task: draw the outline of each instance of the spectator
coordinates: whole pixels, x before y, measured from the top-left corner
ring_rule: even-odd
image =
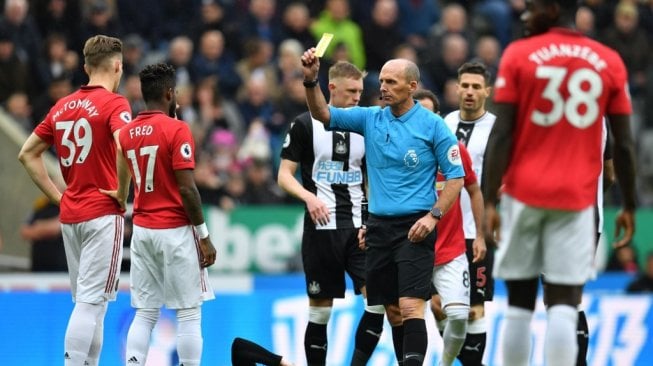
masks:
[[[37,69],[35,75],[36,80],[39,92],[47,88],[54,79],[58,79],[62,77],[66,77],[76,82],[75,84],[81,85],[85,78],[80,71],[82,70],[79,63],[79,55],[68,47],[68,42],[64,35],[56,33],[51,33],[44,41],[42,56],[36,62]]]
[[[18,56],[15,49],[15,44],[11,35],[10,30],[7,26],[0,24],[0,103],[4,102],[13,94],[18,92],[27,93],[30,82],[30,75],[29,66],[26,62],[21,60]]]
[[[287,40],[289,38],[296,40],[301,43],[301,50],[314,46],[317,42],[310,31],[310,26],[311,20],[308,8],[306,4],[299,2],[293,2],[285,8],[283,13],[282,26],[283,38]],[[279,47],[281,48],[282,41]]]
[[[596,39],[597,37],[595,25],[595,16],[593,12],[588,6],[582,6],[578,8],[576,15],[575,20],[576,29],[580,32],[589,37]]]
[[[198,17],[198,10],[202,1],[200,0],[159,0],[161,4],[162,20],[165,25],[161,30],[163,39],[168,40],[181,35],[186,35],[191,36],[187,31],[192,24],[196,24]],[[197,34],[199,36],[203,31],[203,30]]]
[[[13,93],[7,100],[3,105],[4,109],[11,117],[28,131],[32,130],[32,109],[30,105],[28,96],[24,93]]]
[[[218,0],[201,0],[198,7],[199,11],[198,22],[194,18],[189,26],[188,30],[185,34],[190,37],[196,46],[200,43],[202,35],[208,31],[220,31],[225,37],[225,46],[232,55],[240,55],[240,36],[236,25],[228,20],[231,15],[229,8],[224,5],[222,1]]]
[[[259,205],[267,205],[280,204],[284,203],[286,196],[278,185],[273,177],[270,161],[254,158],[245,164],[245,183],[246,187],[241,199],[242,204]]]
[[[52,107],[59,99],[71,93],[73,89],[73,85],[67,75],[64,74],[57,77],[52,80],[51,81],[45,92],[35,98],[33,104],[33,114],[34,119],[33,124],[30,125],[30,129],[35,128],[37,124],[41,122]]]
[[[474,35],[471,28],[468,24],[468,14],[464,7],[456,3],[452,3],[445,6],[442,11],[442,17],[440,21],[432,27],[428,40],[430,46],[429,49],[437,51],[441,49],[443,45],[443,38],[448,35],[453,34],[458,34],[465,38],[469,44],[474,40]]]
[[[253,38],[254,37],[259,38],[271,43],[276,47],[282,40],[282,32],[280,23],[276,17],[276,0],[250,0],[248,12],[245,15],[240,24],[240,33],[243,39]]]
[[[77,39],[77,43],[80,47],[83,46],[85,40],[95,35],[100,34],[115,37],[120,37],[122,34],[119,24],[114,15],[114,9],[111,8],[107,0],[94,0],[87,6],[87,13],[84,13],[80,27],[80,31]],[[81,48],[79,51],[81,55]]]
[[[493,36],[487,35],[479,38],[476,42],[474,53],[474,60],[483,63],[486,67],[490,74],[490,81],[489,85],[492,85],[497,72],[501,54],[501,47],[498,40]]]
[[[620,248],[614,249],[609,258],[606,266],[605,271],[610,272],[616,271],[621,272],[626,272],[631,274],[635,274],[639,272],[639,269],[637,253],[635,248],[631,245]]]
[[[235,66],[236,71],[243,82],[243,84],[238,92],[238,98],[241,99],[245,97],[246,91],[246,86],[250,78],[254,75],[258,75],[263,76],[267,85],[270,98],[276,101],[280,96],[279,83],[277,77],[276,67],[271,63],[274,51],[274,45],[265,39],[254,37],[247,40],[244,45],[244,58],[237,62]]]
[[[53,203],[45,196],[40,196],[34,203],[33,210],[28,221],[21,226],[20,233],[23,238],[30,241],[31,245],[31,271],[36,272],[52,272],[67,271],[67,265],[62,233],[59,218],[59,206]]]
[[[146,106],[141,90],[141,85],[138,73],[133,74],[125,74],[124,80],[121,92],[129,102],[133,117],[138,116],[142,111],[146,110]]]
[[[330,33],[334,34],[332,42],[334,46],[342,42],[346,47],[349,53],[350,61],[360,69],[364,69],[366,62],[366,57],[361,28],[350,19],[350,8],[348,0],[327,0],[325,9],[311,27],[311,31],[315,39],[320,39],[323,33]],[[336,60],[333,56],[336,47],[330,47],[325,54],[335,62]]]
[[[616,8],[614,15],[614,25],[609,27],[603,35],[602,40],[606,45],[616,50],[623,60],[629,73],[629,83],[631,92],[635,97],[644,90],[646,83],[646,70],[649,65],[651,49],[649,45],[650,41],[642,29],[638,27],[639,14],[636,6],[630,2],[622,0]]]
[[[626,289],[627,293],[653,293],[653,252],[650,252],[647,256],[645,271],[637,276],[633,281],[629,283]]]
[[[35,0],[33,3],[33,8],[37,25],[42,36],[46,37],[53,33],[63,34],[68,41],[76,39],[79,28],[79,19],[81,19],[81,14],[79,10],[79,0]]]
[[[207,77],[217,77],[218,82],[218,86],[222,94],[229,98],[234,98],[237,89],[241,84],[241,79],[235,70],[235,61],[234,57],[229,51],[225,50],[224,37],[223,33],[217,30],[210,30],[203,33],[200,40],[199,51],[192,62],[192,71],[191,75],[194,76],[194,83],[197,84]]]
[[[144,55],[146,50],[146,46],[145,42],[141,36],[137,34],[130,34],[124,37],[123,42],[124,49],[123,52],[123,72],[125,76],[138,75],[145,63],[144,60]]]
[[[469,52],[469,45],[467,39],[459,33],[448,33],[442,37],[442,54],[426,64],[425,67],[429,72],[432,77],[436,95],[443,93],[446,81],[450,79],[457,79],[457,73],[458,67],[468,60]]]
[[[247,130],[249,130],[253,124],[260,123],[265,129],[265,133],[269,135],[271,144],[274,144],[275,148],[280,148],[281,144],[281,137],[286,123],[277,112],[276,108],[271,99],[269,86],[263,73],[257,72],[249,78],[245,85],[245,93],[238,104],[240,112],[243,118]],[[274,152],[279,152],[279,150],[274,150]]]
[[[278,55],[276,64],[277,74],[277,78],[281,84],[285,84],[289,80],[294,78],[299,72],[301,75],[301,63],[299,58],[303,51],[302,45],[298,40],[292,39],[286,39],[278,46]]]
[[[4,13],[0,17],[0,26],[3,26],[10,34],[14,43],[16,53],[21,61],[34,65],[40,54],[42,40],[37,26],[32,16],[28,13],[29,3],[25,0],[6,0],[4,8]]]
[[[215,78],[207,78],[198,85],[195,90],[195,99],[198,116],[197,123],[195,130],[197,140],[206,142],[205,139],[215,129],[225,129],[234,133],[238,142],[244,138],[245,130],[243,119],[236,103],[231,100],[224,97],[216,87]]]
[[[160,0],[140,0],[136,1],[130,0],[116,0],[118,19],[120,22],[120,27],[124,34],[137,34],[142,37],[144,42],[143,47],[148,50],[157,46],[161,40],[162,27],[166,25],[162,16],[162,5]]]
[[[168,52],[168,57],[166,62],[174,67],[176,72],[176,84],[178,88],[182,88],[188,86],[192,83],[192,75],[191,77],[192,68],[190,63],[192,59],[194,46],[192,40],[186,36],[177,36],[171,40]]]
[[[374,77],[378,79],[378,72],[386,61],[392,58],[392,53],[403,41],[403,37],[400,31],[398,23],[399,12],[396,0],[379,0],[373,5],[371,18],[370,22],[362,27],[363,35],[363,40],[367,60],[366,65],[370,73],[374,73]]]
[[[400,27],[407,42],[420,52],[427,46],[427,37],[433,24],[436,24],[440,18],[439,2],[426,0],[398,0],[400,15]]]

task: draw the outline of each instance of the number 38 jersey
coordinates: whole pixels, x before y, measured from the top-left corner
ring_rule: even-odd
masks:
[[[183,206],[174,170],[195,169],[194,152],[195,146],[189,126],[185,122],[172,118],[159,111],[146,111],[140,113],[134,121],[120,131],[119,139],[123,154],[129,166],[133,181],[135,194],[133,220],[134,224],[142,227],[154,229],[173,228],[191,224]]]
[[[131,120],[131,111],[128,101],[122,96],[111,92],[100,86],[82,86],[79,90],[59,100],[52,108],[41,123],[35,128],[34,133],[44,141],[55,147],[63,178],[67,186],[60,205],[60,219],[62,223],[71,224],[90,220],[101,216],[121,213],[120,208],[116,201],[98,191],[99,188],[110,189],[117,187],[116,159],[116,149],[113,134]]]
[[[628,93],[627,74],[624,64],[616,52],[603,45],[572,30],[554,28],[546,33],[513,42],[505,51],[502,57],[496,82],[494,100],[498,103],[510,103],[516,106],[516,121],[513,130],[513,149],[509,166],[503,178],[504,192],[529,205],[537,207],[567,210],[580,210],[596,204],[597,180],[601,171],[602,154],[601,143],[602,119],[605,114],[631,114],[631,105]]]

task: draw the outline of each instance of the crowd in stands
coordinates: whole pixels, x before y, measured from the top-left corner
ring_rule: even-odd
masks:
[[[443,115],[457,108],[456,71],[463,62],[474,59],[484,62],[492,72],[496,71],[503,48],[513,39],[521,36],[520,15],[525,7],[525,0],[479,0],[475,1],[417,0],[0,0],[0,105],[29,131],[38,124],[56,100],[86,82],[81,51],[85,39],[96,33],[120,37],[124,43],[124,74],[120,92],[129,99],[135,116],[145,108],[140,91],[138,73],[144,65],[159,61],[168,62],[176,68],[180,117],[192,127],[198,145],[196,176],[204,201],[228,209],[239,204],[273,204],[293,202],[276,187],[275,178],[279,152],[287,129],[294,116],[306,110],[300,60],[302,51],[314,45],[324,31],[336,35],[322,63],[324,73],[335,60],[346,59],[368,71],[362,106],[378,102],[378,72],[385,61],[395,57],[410,58],[420,66],[423,87],[433,90],[441,98]],[[653,37],[653,1],[619,0],[587,0],[576,16],[579,30],[606,43],[620,53],[630,73],[630,90],[634,100],[636,136],[653,135],[653,70],[650,45]],[[640,144],[640,152],[651,167],[643,170],[640,199],[646,204],[653,204],[653,187],[648,182],[653,174],[653,149]],[[325,91],[327,76],[319,78]]]

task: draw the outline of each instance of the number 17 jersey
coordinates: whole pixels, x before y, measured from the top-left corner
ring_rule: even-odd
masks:
[[[130,170],[134,187],[134,206],[133,221],[135,225],[152,229],[173,228],[191,224],[184,209],[174,170],[194,169],[195,165],[194,154],[194,142],[188,125],[184,122],[170,117],[159,111],[146,111],[140,113],[134,121],[120,131],[119,141]]]
[[[504,192],[531,206],[544,208],[577,211],[596,204],[597,180],[601,171],[602,153],[602,117],[609,114],[626,115],[631,113],[631,106],[628,90],[626,69],[619,55],[613,50],[573,30],[561,28],[551,28],[548,32],[511,43],[503,54],[495,86],[494,102],[514,104],[516,108],[515,124],[513,128],[513,147],[508,168],[503,178]]]

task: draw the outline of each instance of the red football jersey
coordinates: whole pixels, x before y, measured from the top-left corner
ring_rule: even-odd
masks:
[[[139,114],[137,118],[125,128],[120,131],[119,141],[131,172],[135,195],[133,219],[134,224],[143,227],[157,229],[172,228],[191,224],[184,208],[174,172],[175,170],[194,169],[195,165],[194,156],[194,141],[189,128],[185,122],[171,118],[159,111],[146,111]]]
[[[437,237],[435,245],[435,265],[440,265],[448,263],[462,254],[466,251],[465,235],[463,229],[463,218],[460,200],[460,196],[458,196],[447,213],[442,218],[437,225]],[[463,144],[459,143],[460,150],[463,166],[465,172],[464,181],[464,186],[468,186],[478,182],[472,166],[472,160],[467,150]],[[444,189],[445,183],[445,177],[438,171],[436,179],[436,189],[438,193]]]
[[[626,69],[618,54],[613,50],[575,31],[561,28],[554,28],[547,33],[516,41],[509,45],[502,57],[495,87],[494,102],[516,104],[516,121],[513,133],[514,142],[509,165],[503,179],[504,191],[524,203],[537,207],[566,210],[580,210],[596,204],[597,180],[601,171],[602,151],[601,144],[602,116],[612,114],[631,114],[631,106],[628,90]]]
[[[41,123],[35,128],[34,133],[49,144],[55,146],[62,174],[67,187],[63,195],[60,207],[60,221],[67,224],[76,223],[111,214],[121,214],[120,207],[115,200],[99,192],[98,188],[111,189],[117,188],[116,149],[113,133],[131,121],[131,110],[128,102],[123,96],[111,92],[100,86],[82,86],[79,90],[59,100],[52,108]]]

